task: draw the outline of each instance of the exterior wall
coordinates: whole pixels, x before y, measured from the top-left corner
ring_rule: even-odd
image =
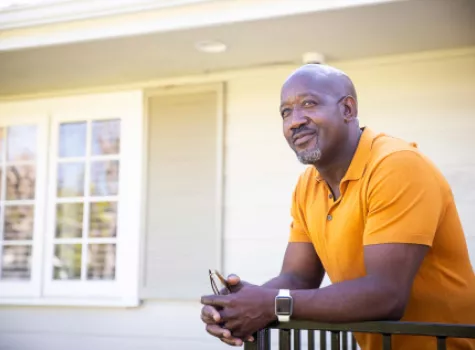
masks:
[[[251,282],[260,283],[278,273],[288,234],[290,197],[298,175],[304,168],[297,161],[283,139],[278,111],[280,86],[292,68],[277,68],[273,70],[261,70],[236,75],[228,80],[226,92],[227,110],[226,116],[224,257],[226,273],[235,272]],[[362,62],[348,62],[335,65],[345,70],[355,80],[360,102],[360,118],[363,125],[414,141],[439,165],[452,184],[466,232],[472,260],[475,265],[475,220],[472,213],[475,206],[475,155],[470,152],[475,144],[471,134],[475,126],[475,101],[472,97],[475,93],[475,53],[455,56],[448,52],[442,56],[421,55]],[[33,307],[0,307],[0,349],[42,350],[79,349],[214,349],[229,348],[205,334],[199,317],[200,303],[146,300],[141,307],[128,309]]]

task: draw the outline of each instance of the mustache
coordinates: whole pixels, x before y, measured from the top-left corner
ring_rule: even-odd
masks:
[[[298,134],[303,133],[313,133],[317,131],[315,130],[313,130],[305,126],[301,126],[292,130],[292,136],[293,138],[297,136]]]

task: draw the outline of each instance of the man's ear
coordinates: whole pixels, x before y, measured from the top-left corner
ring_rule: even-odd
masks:
[[[341,101],[341,105],[343,109],[343,116],[346,124],[347,123],[351,122],[356,119],[358,114],[357,107],[357,103],[356,99],[352,96],[348,95]]]

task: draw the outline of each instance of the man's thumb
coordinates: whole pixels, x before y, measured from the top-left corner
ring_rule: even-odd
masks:
[[[240,283],[241,282],[240,277],[234,274],[230,274],[227,279],[227,281],[230,285],[234,286]]]

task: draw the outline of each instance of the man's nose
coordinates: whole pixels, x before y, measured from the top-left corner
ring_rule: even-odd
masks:
[[[298,109],[295,109],[292,114],[291,118],[291,129],[296,129],[308,123],[309,118],[306,116],[304,112]]]

